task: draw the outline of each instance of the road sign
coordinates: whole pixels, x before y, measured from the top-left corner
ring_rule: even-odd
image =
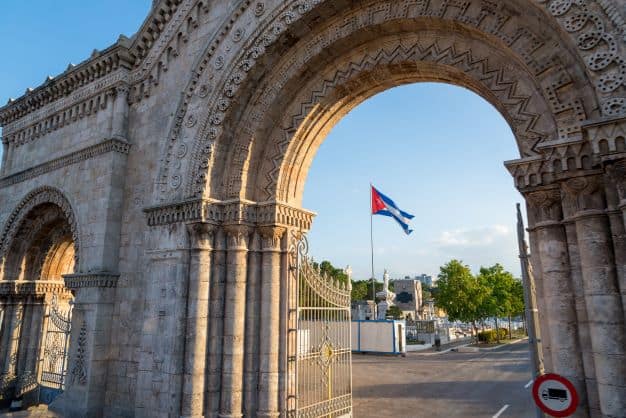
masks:
[[[540,376],[535,380],[532,390],[533,397],[535,402],[542,411],[554,417],[567,417],[572,415],[575,411],[579,402],[579,398],[576,389],[570,381],[560,375],[549,373]]]

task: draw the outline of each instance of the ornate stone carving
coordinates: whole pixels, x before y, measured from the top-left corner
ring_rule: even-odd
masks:
[[[538,226],[542,224],[557,222],[561,221],[562,217],[561,198],[561,194],[559,189],[548,189],[546,190],[540,190],[527,193],[524,195],[529,206],[529,209],[533,211],[535,223],[534,227]]]
[[[610,29],[609,20],[619,25],[618,30],[623,33],[623,21],[620,16],[607,1],[542,0],[538,3],[544,3],[547,10],[555,16],[565,30],[574,38],[580,54],[585,60],[587,67],[594,76],[597,90],[605,96],[602,100],[602,111],[606,116],[622,115],[626,113],[626,97],[613,94],[626,84],[626,61],[624,57],[623,37],[621,41]]]
[[[195,222],[187,225],[188,232],[190,239],[190,249],[198,249],[211,250],[213,247],[213,239],[216,227],[215,225],[202,222]]]
[[[283,204],[274,203],[232,202],[216,202],[197,199],[178,203],[152,207],[145,209],[148,225],[153,226],[187,222],[207,222],[215,224],[222,224],[226,223],[237,224],[277,225],[286,226],[305,231],[310,230],[315,213]]]
[[[248,246],[249,237],[252,231],[252,228],[246,225],[228,225],[224,227],[224,232],[226,233],[227,243],[227,250],[247,250]]]
[[[74,274],[62,275],[67,289],[76,290],[83,288],[116,288],[119,278],[119,274],[105,273],[85,273],[83,274]]]
[[[609,163],[605,166],[606,173],[615,186],[617,190],[620,201],[620,207],[626,207],[626,159],[622,159],[617,161]]]
[[[602,213],[606,210],[606,204],[602,187],[603,181],[601,175],[594,175],[592,176],[578,177],[562,182],[562,188],[564,195],[564,207],[567,213],[573,216],[578,216],[588,214],[592,215]]]
[[[576,118],[564,118],[558,134],[563,138],[580,137],[580,122],[586,118],[581,101],[576,99],[565,102],[562,94],[574,81],[566,70],[567,66],[562,64],[553,55],[548,61],[544,55],[542,36],[534,34],[527,30],[520,30],[511,36],[510,29],[516,25],[512,23],[505,26],[509,29],[504,30],[502,25],[490,28],[489,34],[498,37],[510,45],[535,72],[540,82],[545,84],[545,88],[549,93],[544,96],[557,115],[567,115],[567,111],[572,111]],[[241,53],[231,67],[232,71],[218,90],[227,98],[235,96],[243,80],[260,56],[266,53],[266,49],[291,25],[295,24],[306,12],[312,9],[313,5],[305,7],[296,2],[286,4],[264,21],[264,25],[248,37],[256,41]],[[203,139],[208,137],[208,131],[217,132],[213,135],[219,140],[223,117],[220,110],[210,110],[208,119],[202,124],[203,130],[193,150],[193,163],[190,168],[190,175],[184,180],[187,184],[185,192],[189,196],[198,196],[198,190],[204,188],[205,170],[197,168],[207,166],[212,154],[200,155]],[[471,15],[477,10],[485,11],[491,7],[490,12],[502,17],[501,22],[508,21],[513,22],[517,17],[507,15],[507,10],[482,3],[482,7],[466,7],[452,13],[447,13],[447,3],[442,6],[431,6],[442,10],[429,10],[428,4],[420,8],[406,8],[405,13],[407,18],[421,16],[445,16],[484,31],[485,14],[478,16]],[[403,16],[388,12],[396,9],[391,7],[387,8],[380,6],[379,10],[387,10],[388,15],[381,19],[396,19]],[[369,9],[363,8],[364,26],[372,18],[371,14],[366,17]],[[348,24],[345,28],[335,31],[339,37],[346,31],[352,30]],[[326,45],[331,41],[316,39],[317,44]],[[547,74],[558,74],[560,77],[543,77]],[[301,51],[308,51],[308,47],[301,47]],[[181,110],[187,107],[188,103],[181,106]],[[527,38],[529,42],[517,42]],[[375,18],[380,21],[381,13]],[[338,27],[344,24],[337,22]],[[240,126],[248,126],[244,123]]]
[[[281,248],[281,240],[287,229],[283,227],[269,226],[263,226],[259,228],[259,232],[262,238],[262,242],[261,249],[264,251],[279,251]]]
[[[81,385],[85,385],[87,381],[87,325],[85,320],[83,319],[78,337],[76,353],[74,361],[74,365],[71,372],[73,384]]]
[[[45,186],[36,189],[27,194],[16,207],[7,219],[0,236],[0,260],[5,257],[14,237],[18,230],[22,225],[22,221],[32,209],[41,204],[46,203],[50,203],[54,204],[60,208],[64,214],[67,222],[70,226],[75,249],[75,257],[77,262],[80,252],[80,234],[72,206],[62,192],[52,187]]]

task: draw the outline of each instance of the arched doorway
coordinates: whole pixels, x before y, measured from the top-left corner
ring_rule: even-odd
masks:
[[[65,286],[63,276],[74,272],[78,254],[76,242],[75,226],[71,224],[73,218],[66,200],[56,190],[43,188],[35,191],[25,198],[13,215],[16,222],[3,231],[2,252],[2,278],[0,282],[3,313],[0,347],[3,359],[2,380],[2,403],[20,400],[22,407],[40,403],[49,403],[65,389],[67,371],[73,295]]]
[[[586,29],[592,20],[587,9],[577,13],[572,2],[552,2],[550,6],[519,0],[504,5],[479,1],[457,2],[439,1],[285,2],[268,10],[261,2],[253,10],[239,9],[241,26],[228,26],[224,33],[233,28],[232,43],[211,43],[198,61],[180,104],[166,144],[156,192],[158,200],[180,203],[181,207],[164,206],[149,213],[151,227],[186,219],[201,220],[211,230],[211,244],[194,240],[207,236],[190,230],[191,248],[220,263],[211,286],[223,302],[215,317],[189,324],[212,329],[217,340],[208,349],[208,390],[203,383],[183,385],[183,410],[185,414],[213,413],[228,416],[251,410],[264,417],[291,411],[287,404],[290,374],[288,359],[294,355],[286,341],[293,330],[289,317],[287,242],[292,232],[310,227],[313,214],[301,208],[303,186],[314,154],[334,124],[355,106],[380,91],[417,81],[441,81],[471,89],[493,105],[505,117],[515,136],[520,158],[506,164],[527,201],[534,262],[543,280],[540,294],[548,369],[572,378],[581,393],[590,392],[589,409],[611,415],[622,409],[626,381],[611,371],[622,367],[624,339],[623,276],[615,263],[625,249],[611,234],[623,236],[623,213],[617,197],[620,181],[608,177],[617,146],[603,159],[594,142],[615,134],[591,129],[621,112],[623,100],[615,97],[617,88],[601,57],[608,57],[608,65],[619,64],[618,52],[583,52],[606,44]],[[258,279],[258,263],[263,266],[261,289],[272,289],[260,308],[259,317],[247,316],[245,326],[234,319],[246,314],[246,281]],[[203,349],[185,352],[190,365],[204,364]],[[260,351],[246,353],[244,341],[250,335]],[[252,384],[242,377],[248,373],[258,377],[257,391]],[[594,249],[588,236],[601,237]],[[245,360],[259,354],[258,363]],[[194,375],[192,366],[187,366],[185,374]]]

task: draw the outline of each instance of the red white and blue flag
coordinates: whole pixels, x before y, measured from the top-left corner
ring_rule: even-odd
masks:
[[[394,201],[380,192],[373,186],[371,186],[371,209],[373,215],[380,215],[392,217],[403,229],[407,235],[413,232],[409,227],[409,222],[414,216],[403,211],[398,208]]]

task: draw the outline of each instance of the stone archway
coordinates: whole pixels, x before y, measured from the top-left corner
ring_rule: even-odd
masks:
[[[35,190],[27,195],[13,212],[14,223],[7,225],[2,235],[0,258],[2,264],[0,286],[0,295],[3,311],[2,336],[0,342],[0,352],[2,356],[2,399],[4,403],[19,398],[24,406],[50,401],[64,389],[68,357],[72,293],[65,287],[63,275],[74,273],[78,255],[77,226],[74,221],[73,211],[67,199],[56,189],[44,187]]]
[[[216,413],[226,416],[253,411],[260,416],[272,416],[285,411],[287,369],[286,320],[288,306],[271,295],[261,305],[260,336],[231,322],[242,313],[250,297],[244,291],[256,278],[256,263],[266,266],[261,287],[279,288],[285,277],[286,231],[298,229],[298,220],[311,218],[300,206],[307,171],[319,144],[338,119],[369,96],[391,87],[417,81],[443,81],[469,88],[494,105],[512,126],[521,158],[505,163],[528,204],[533,260],[538,276],[546,369],[570,377],[583,395],[580,416],[603,414],[616,417],[623,411],[626,388],[624,315],[624,237],[623,152],[617,144],[623,143],[623,46],[602,22],[598,8],[580,2],[554,1],[547,4],[519,0],[502,5],[481,1],[376,1],[360,2],[292,1],[271,8],[259,2],[254,9],[241,8],[227,30],[237,48],[213,44],[197,64],[171,130],[159,178],[160,200],[193,199],[179,208],[163,207],[149,214],[151,226],[197,218],[210,224],[210,241],[204,232],[201,249],[208,261],[226,257],[223,273],[234,281],[212,277],[210,286],[229,301],[218,309],[225,319],[222,325],[212,327],[215,317],[189,326],[212,329],[222,341],[208,348],[209,388],[200,383],[183,387],[183,414]],[[241,336],[258,339],[258,353],[246,353]],[[249,373],[258,378],[258,392],[252,397],[246,380]],[[205,366],[204,359],[198,363],[199,352],[187,352],[190,364]],[[248,365],[246,357],[259,354],[262,369]],[[217,367],[220,360],[234,368]],[[200,237],[191,232],[192,244]],[[260,252],[260,261],[251,255]]]

